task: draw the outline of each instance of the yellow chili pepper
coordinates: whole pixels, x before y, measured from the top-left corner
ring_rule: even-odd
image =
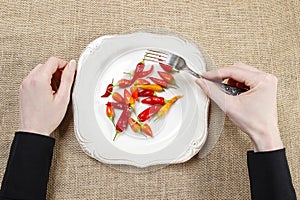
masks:
[[[171,102],[172,102],[172,105],[174,103],[179,99],[183,97],[182,95],[178,95],[173,97],[168,101]]]
[[[176,101],[182,97],[183,96],[175,96],[173,97],[161,107],[157,114],[157,118],[154,120],[156,120],[166,115],[170,108]]]
[[[163,87],[159,86],[161,85],[153,84],[149,84],[145,85],[136,85],[137,89],[138,88],[149,90],[155,91],[159,92],[164,91]]]

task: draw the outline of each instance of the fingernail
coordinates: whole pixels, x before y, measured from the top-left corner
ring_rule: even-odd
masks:
[[[75,60],[71,60],[69,63],[69,69],[73,72],[77,71],[76,70],[76,61]]]

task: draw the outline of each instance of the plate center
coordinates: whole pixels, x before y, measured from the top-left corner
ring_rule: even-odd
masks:
[[[153,133],[153,137],[146,136],[141,133],[136,133],[132,131],[129,125],[125,131],[117,137],[114,142],[113,139],[115,132],[115,128],[111,122],[106,116],[105,111],[107,101],[114,101],[111,97],[105,98],[101,98],[101,96],[105,91],[108,84],[114,79],[114,83],[123,78],[130,79],[129,75],[124,74],[124,72],[133,72],[136,66],[142,59],[147,49],[134,49],[136,50],[131,50],[118,56],[113,59],[105,66],[98,66],[102,68],[102,72],[98,79],[94,99],[95,104],[94,109],[99,128],[109,142],[117,148],[123,151],[134,154],[149,154],[160,150],[166,147],[177,135],[181,126],[183,113],[182,104],[184,98],[180,99],[172,106],[167,115],[158,120],[150,119],[145,122],[151,127]],[[176,95],[183,95],[182,89],[178,88],[179,89],[167,89],[163,92],[157,92],[157,96],[160,96],[169,99]],[[151,62],[145,62],[145,70],[148,70],[154,64],[154,70],[149,76],[160,78],[157,73],[157,71],[164,71],[158,64]],[[143,104],[140,102],[135,103],[135,111],[137,115],[152,105]],[[115,109],[115,122],[116,124],[122,111]],[[118,88],[116,87],[113,89],[123,95],[123,88]],[[137,117],[132,111],[131,116],[133,119],[137,119]],[[143,100],[142,96],[139,100]],[[149,79],[145,78],[146,80],[150,81]]]

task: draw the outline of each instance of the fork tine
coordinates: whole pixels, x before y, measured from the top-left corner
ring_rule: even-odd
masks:
[[[143,61],[147,61],[154,62],[161,64],[165,64],[165,60],[154,58],[149,57],[145,57],[144,56]]]
[[[159,59],[166,59],[167,57],[168,56],[157,53],[150,52],[146,52],[145,55],[146,56]]]
[[[166,60],[166,57],[162,57],[152,54],[146,53],[144,57],[146,57],[152,59],[156,59],[161,61]]]
[[[154,57],[147,55],[145,55],[143,59],[144,60],[153,62],[160,63],[160,64],[165,62],[165,59]]]
[[[146,49],[148,50],[148,52],[152,53],[150,52],[161,55],[161,56],[165,55],[163,56],[168,56],[168,53],[162,51],[150,49]]]
[[[168,55],[163,52],[158,51],[154,50],[152,50],[148,49],[144,56],[144,60],[145,60],[161,63],[165,61],[168,57]]]
[[[146,58],[146,56],[143,60],[143,61],[147,61],[159,63],[163,63],[161,62],[156,59]]]

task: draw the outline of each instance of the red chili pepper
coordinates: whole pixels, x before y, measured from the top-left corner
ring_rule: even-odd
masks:
[[[139,78],[145,77],[152,73],[152,72],[154,68],[154,67],[155,66],[151,65],[150,69],[145,71],[142,71],[139,76]]]
[[[112,94],[113,88],[113,81],[112,79],[112,83],[111,83],[107,86],[106,91],[101,97],[106,97],[110,96],[111,92]]]
[[[146,98],[141,101],[142,103],[154,105],[157,104],[163,105],[167,102],[166,101],[164,97],[162,97],[153,96],[151,97]]]
[[[172,72],[172,68],[173,69],[171,66],[161,63],[160,62],[160,66],[163,67],[161,68],[167,72]]]
[[[177,85],[176,84],[176,83],[173,75],[169,73],[161,71],[157,71],[157,72],[161,78],[167,82],[168,83]]]
[[[131,80],[127,79],[120,79],[116,84],[115,86],[119,86],[120,88],[124,88],[130,86],[131,84]]]
[[[139,93],[138,88],[133,86],[133,87],[130,88],[132,98],[136,101],[138,101],[139,95],[138,96]]]
[[[137,79],[134,83],[134,85],[145,85],[150,84],[150,82],[144,79],[138,78],[140,79]]]
[[[151,128],[148,124],[141,124],[141,128],[142,132],[151,137],[153,136]]]
[[[133,131],[136,132],[138,132],[138,134],[141,130],[141,125],[135,120],[131,117],[129,117],[128,122],[128,123]]]
[[[117,136],[121,133],[127,128],[128,124],[128,119],[130,115],[130,110],[128,104],[123,110],[120,116],[116,125],[116,130],[113,140],[115,140]]]
[[[156,84],[159,85],[164,88],[178,88],[174,85],[169,84],[164,80],[153,77],[149,77],[150,80]]]
[[[112,122],[114,125],[114,117],[115,115],[114,110],[112,106],[108,104],[106,104],[106,114],[107,116]]]
[[[143,111],[138,115],[138,120],[141,122],[143,122],[149,119],[153,116],[159,111],[162,106],[160,105],[151,105],[153,106],[149,107]]]
[[[156,96],[156,95],[155,91],[151,90],[143,90],[138,92],[140,93],[138,94],[140,98],[141,97]]]
[[[150,80],[156,84],[162,86],[160,87],[167,88],[168,87],[168,83],[165,81],[164,80],[153,77],[149,77]]]
[[[160,79],[153,77],[149,77],[150,80],[156,84],[159,85],[164,88],[167,88],[168,84],[167,82],[161,79]]]
[[[133,79],[132,77],[131,83],[134,83],[136,79],[138,79],[140,75],[140,74],[144,69],[145,65],[143,61],[142,61],[138,63],[134,72]]]
[[[124,99],[121,94],[117,92],[113,92],[112,97],[114,100],[120,103],[124,103],[125,102]]]
[[[107,102],[107,104],[105,105],[112,106],[114,108],[118,109],[122,109],[122,111],[125,107],[126,109],[126,104],[122,103],[114,102]]]
[[[152,73],[153,69],[154,69],[154,65],[151,65],[150,69],[145,71],[143,71],[139,74],[139,78],[145,77]],[[123,73],[131,76],[135,75],[134,74],[134,72],[125,72]]]

